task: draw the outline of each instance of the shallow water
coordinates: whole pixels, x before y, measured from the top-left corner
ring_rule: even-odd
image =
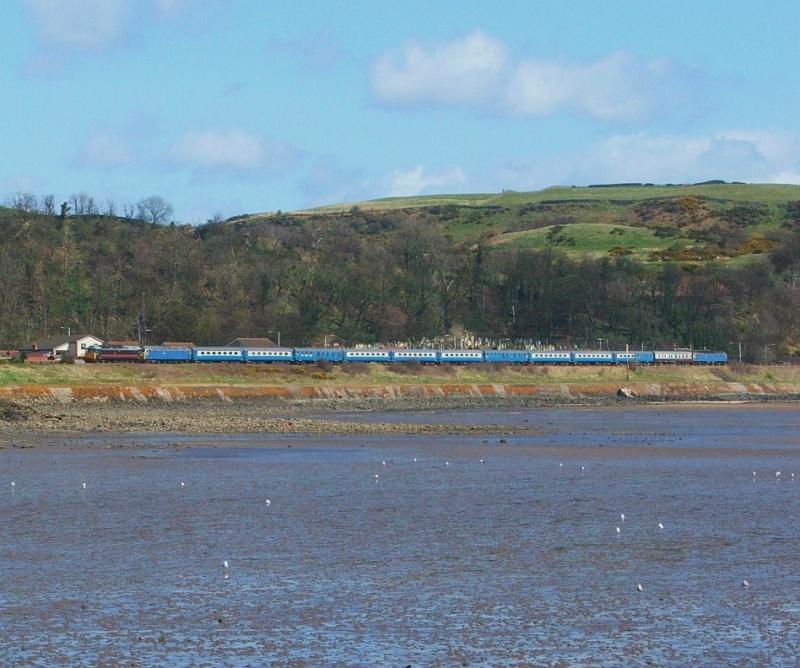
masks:
[[[782,405],[444,412],[436,414],[347,414],[346,419],[482,422],[537,425],[542,431],[530,436],[484,437],[152,437],[146,447],[124,447],[126,436],[104,439],[115,448],[83,446],[0,451],[0,560],[0,664],[325,665],[518,665],[522,664],[615,665],[795,665],[800,648],[800,514],[800,411]]]

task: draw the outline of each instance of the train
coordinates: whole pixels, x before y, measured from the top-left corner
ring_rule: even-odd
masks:
[[[510,365],[593,365],[670,364],[723,365],[728,363],[727,353],[718,351],[702,351],[685,349],[642,351],[564,350],[427,349],[385,348],[255,348],[223,346],[181,347],[152,346],[134,347],[111,347],[93,346],[86,351],[85,361],[91,363],[257,363],[313,364],[318,363],[386,363],[453,364],[464,365],[480,363],[490,363]]]

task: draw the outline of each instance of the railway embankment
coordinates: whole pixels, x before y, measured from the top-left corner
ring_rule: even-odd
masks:
[[[443,383],[407,383],[233,384],[190,385],[130,384],[23,385],[0,387],[0,398],[26,403],[81,403],[102,404],[112,402],[147,404],[160,403],[260,401],[278,400],[284,402],[342,401],[381,401],[406,400],[420,402],[471,399],[552,404],[688,401],[752,401],[800,399],[800,382],[763,381],[759,382],[718,381],[714,382],[669,381],[658,382],[586,382],[506,383],[499,382]]]
[[[230,402],[241,400],[312,401],[451,400],[512,400],[551,403],[642,401],[747,400],[800,397],[800,366],[778,365],[774,366],[736,365],[717,367],[681,366],[596,367],[582,366],[506,366],[485,364],[452,366],[357,364],[334,366],[271,364],[197,364],[163,365],[129,364],[34,365],[0,364],[0,398],[30,402],[89,402],[174,403],[199,400]]]

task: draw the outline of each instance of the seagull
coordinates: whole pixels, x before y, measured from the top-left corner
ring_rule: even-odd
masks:
[[[228,569],[229,568],[229,564],[227,560],[225,560],[224,559],[223,564],[224,569]]]
[[[182,481],[181,480],[180,485],[182,488],[185,487],[185,483],[186,482]]]
[[[616,533],[619,534],[621,533],[621,529],[618,525],[616,528]]]
[[[84,481],[82,484],[82,488],[85,489],[87,488],[87,485]]]
[[[380,475],[376,473],[375,475],[374,473],[374,477],[376,481],[378,480],[379,476]]]
[[[752,474],[754,478],[757,474],[756,471],[753,471]]]
[[[621,513],[620,516],[621,520],[624,522],[626,518],[624,513]]]
[[[563,463],[560,462],[559,465],[560,468],[563,468]]]
[[[15,488],[16,484],[13,480],[11,483],[11,487],[14,488]]]
[[[791,478],[794,478],[795,477],[795,473],[793,471],[791,474]]]
[[[637,586],[637,591],[639,592],[643,592],[643,587],[641,583],[638,583]]]
[[[450,464],[449,461],[447,461],[444,463],[446,464],[444,465],[449,467]]]
[[[413,459],[414,464],[415,463],[417,462],[417,458],[415,456]]]
[[[780,471],[776,471],[775,475],[776,477],[780,477],[781,476],[781,472]]]
[[[480,460],[481,465],[482,464],[486,463],[485,462],[485,461],[482,457]]]
[[[387,464],[385,460],[383,460],[382,463],[383,466],[387,466]]]
[[[585,468],[583,465],[580,467],[582,472],[583,470],[584,472]]]
[[[749,581],[745,579],[745,580],[742,581],[742,586],[745,587],[749,587],[750,585]]]
[[[658,528],[662,530],[664,529],[664,525],[660,522],[658,524]]]
[[[271,501],[270,499],[266,499],[265,502],[266,505],[269,506],[271,505]]]

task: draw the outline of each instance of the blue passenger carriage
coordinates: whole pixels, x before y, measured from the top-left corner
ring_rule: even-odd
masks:
[[[391,359],[395,362],[417,362],[421,363],[434,364],[438,362],[438,351],[429,349],[396,349],[391,351]]]
[[[344,350],[340,348],[294,348],[294,361],[298,363],[315,363],[321,361],[327,361],[333,363],[338,363],[344,361]]]
[[[484,361],[484,352],[481,350],[443,350],[439,352],[439,361],[442,363],[456,363],[460,364],[465,363],[479,363]]]
[[[290,363],[294,361],[294,356],[293,349],[289,348],[244,348],[244,361],[251,363],[268,363],[281,362]]]
[[[573,353],[568,351],[531,351],[529,354],[529,362],[532,364],[569,364],[573,362]]]
[[[235,347],[219,346],[217,347],[199,347],[193,349],[192,358],[194,362],[245,362],[245,352],[243,348]]]
[[[391,362],[392,358],[391,351],[383,349],[348,349],[344,351],[344,362]]]
[[[484,355],[485,361],[490,363],[513,364],[527,364],[530,359],[530,355],[528,351],[522,350],[485,350]]]
[[[575,351],[573,357],[574,364],[610,364],[614,363],[614,353],[610,351]]]

